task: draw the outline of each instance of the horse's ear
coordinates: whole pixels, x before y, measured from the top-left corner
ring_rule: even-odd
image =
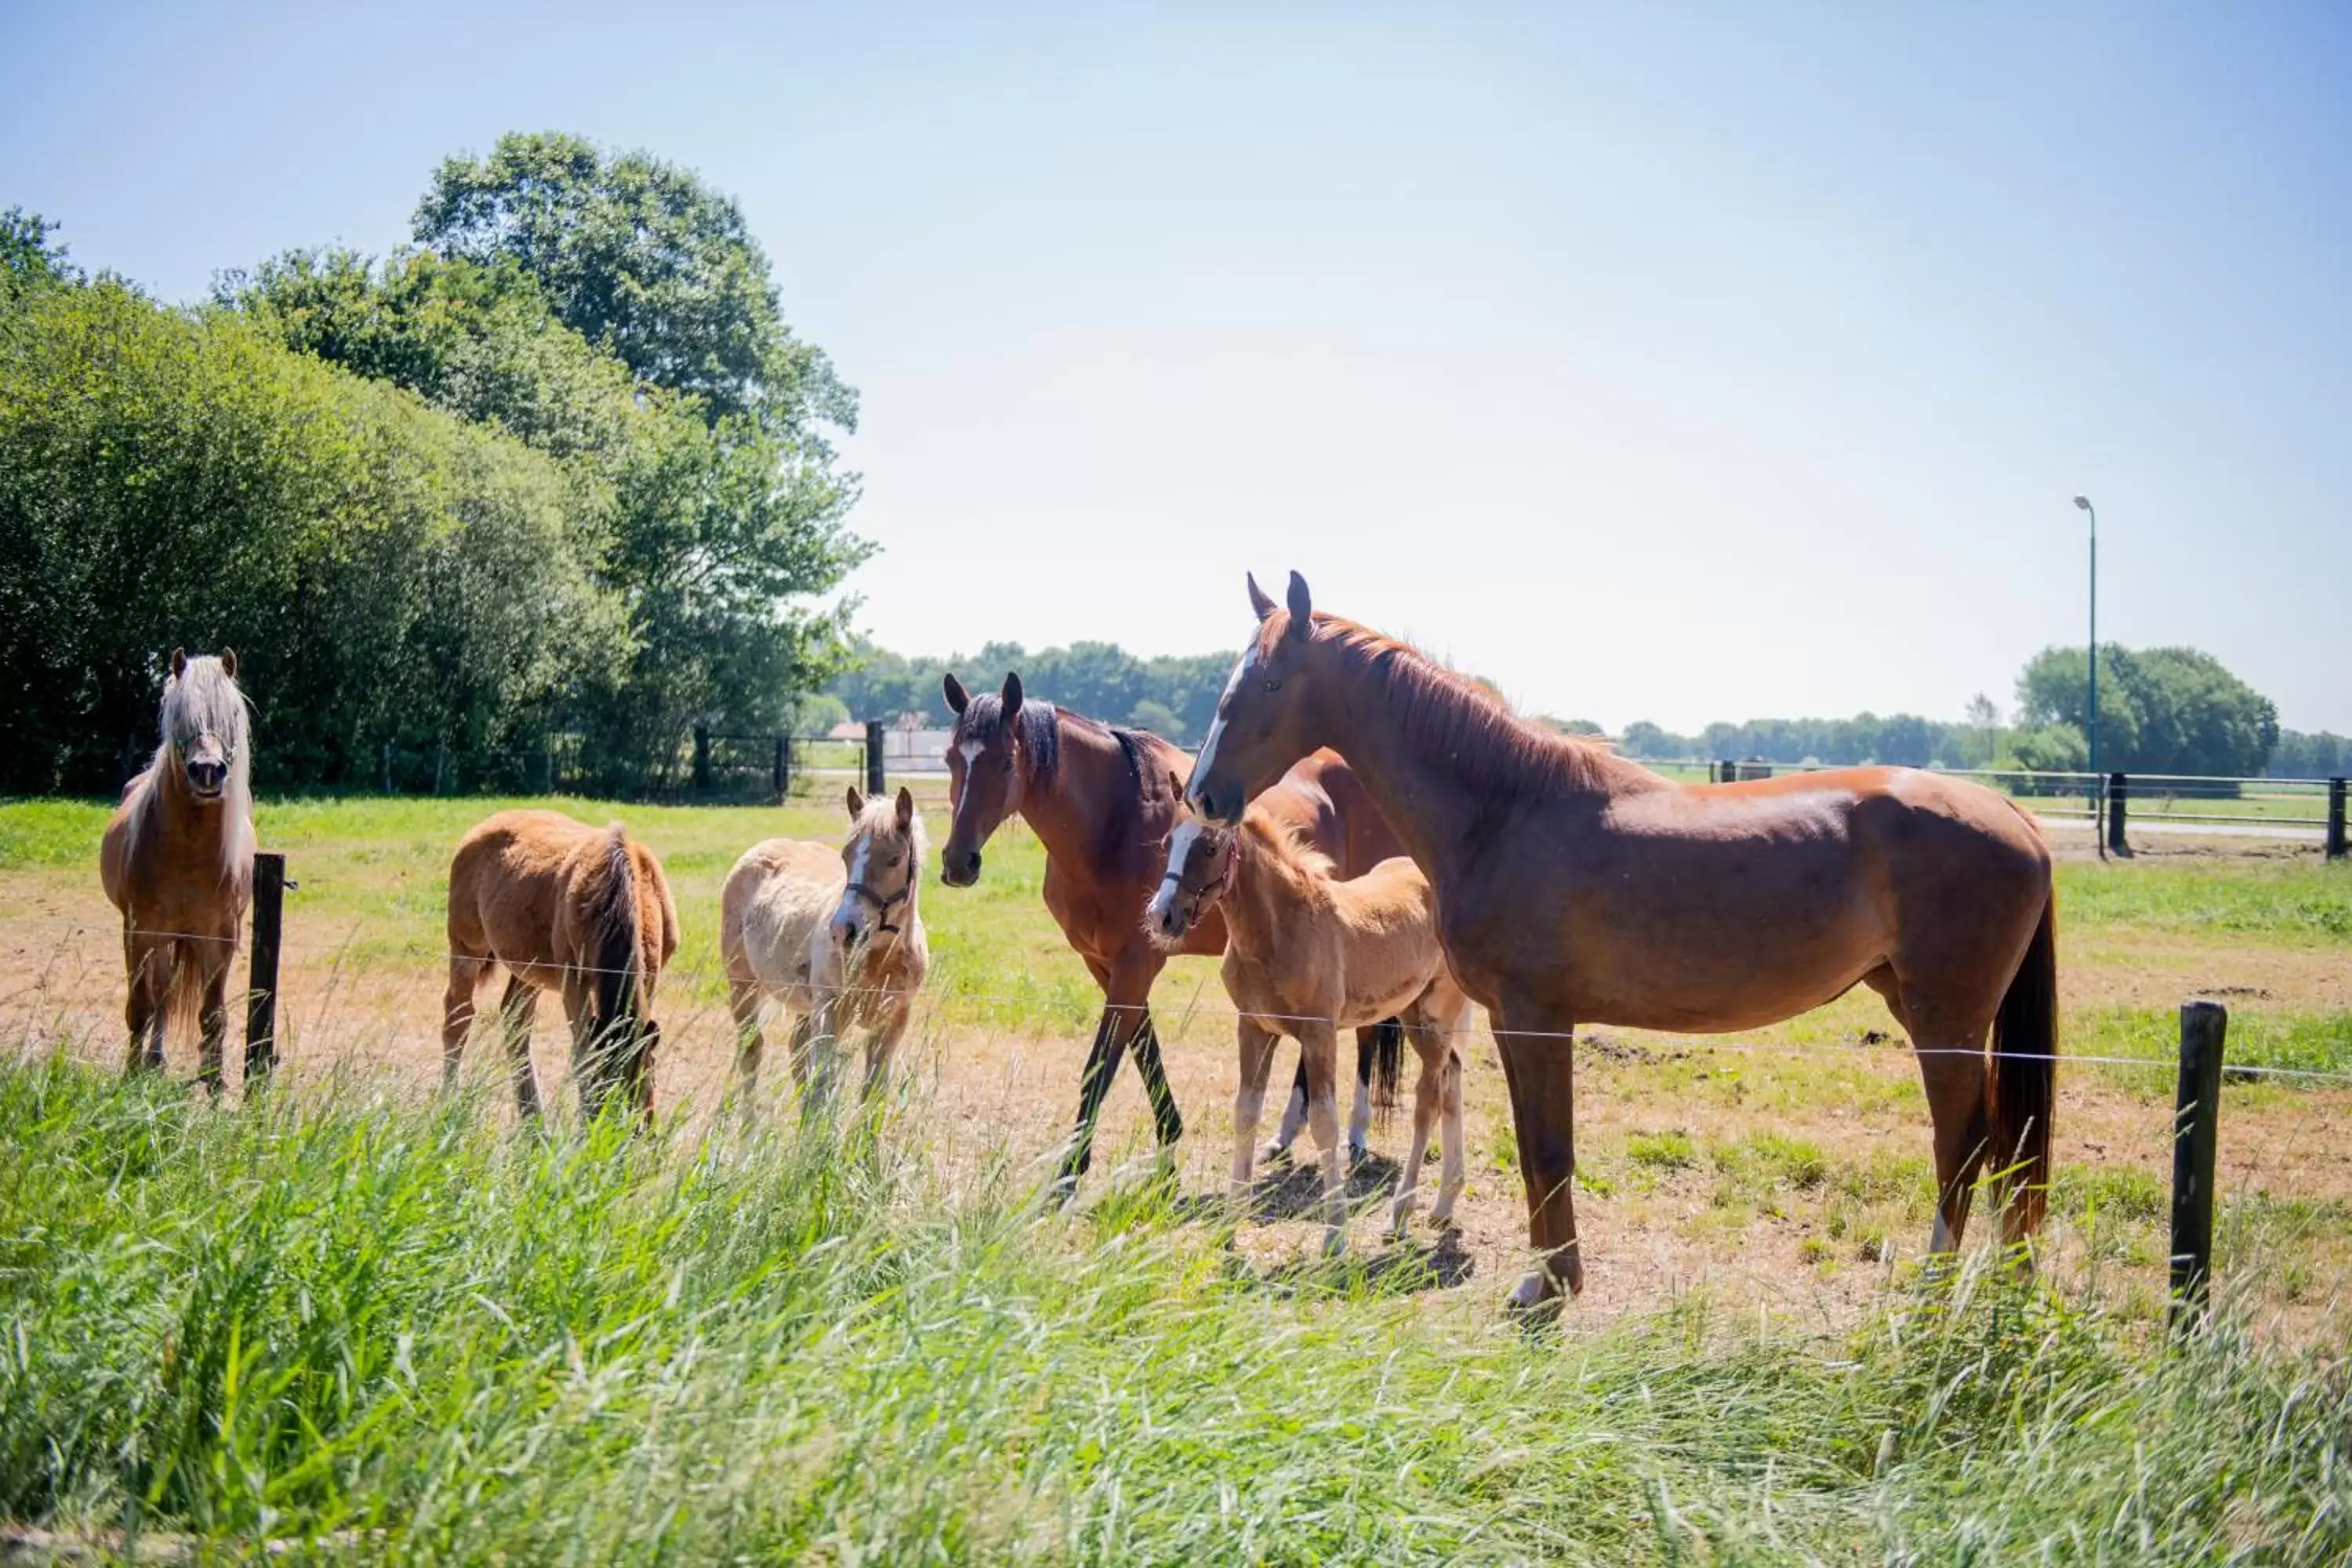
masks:
[[[955,674],[950,671],[944,674],[943,688],[946,703],[954,713],[961,715],[966,711],[970,701],[969,693]]]
[[[187,661],[184,647],[175,647],[171,657],[171,670],[174,679],[184,676]]]
[[[852,784],[847,787],[845,801],[848,813],[853,821],[862,816],[865,806],[865,798],[856,784]]]
[[[1018,714],[1024,700],[1022,683],[1017,672],[1008,672],[1001,693],[1002,719],[1008,725]]]
[[[915,819],[916,808],[914,798],[907,786],[902,785],[897,795],[896,804],[897,823],[901,832],[910,831]]]
[[[236,654],[233,648],[224,647],[220,656],[220,659],[225,675],[233,681],[236,676],[238,666]]]
[[[1303,637],[1310,634],[1313,607],[1307,584],[1301,574],[1294,570],[1290,574],[1286,598],[1291,619],[1288,629],[1291,635]]]
[[[1249,595],[1255,616],[1261,623],[1272,615],[1276,607],[1275,603],[1255,582],[1254,574],[1247,574],[1246,578]]]

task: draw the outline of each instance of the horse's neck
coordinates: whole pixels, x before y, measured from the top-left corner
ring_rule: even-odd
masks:
[[[1118,818],[1122,795],[1134,801],[1138,786],[1129,771],[1125,752],[1114,737],[1076,725],[1061,726],[1056,765],[1051,776],[1033,777],[1025,783],[1019,812],[1038,837],[1049,858],[1075,869],[1094,865],[1107,829]]]
[[[1256,952],[1267,951],[1286,931],[1297,930],[1313,914],[1315,900],[1296,879],[1300,874],[1296,867],[1285,863],[1275,847],[1262,840],[1248,824],[1236,828],[1236,855],[1232,888],[1224,902],[1228,928],[1236,945]]]

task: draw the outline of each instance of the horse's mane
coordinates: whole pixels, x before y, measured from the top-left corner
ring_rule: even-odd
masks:
[[[1059,711],[1049,702],[1024,702],[1014,721],[1028,781],[1050,781],[1057,773],[1059,760]],[[958,718],[950,737],[951,745],[974,741],[990,745],[1003,736],[1005,728],[1002,699],[995,693],[973,696]]]
[[[181,736],[208,731],[220,737],[228,752],[228,770],[221,795],[224,827],[220,846],[222,877],[241,888],[249,885],[253,852],[249,702],[216,657],[202,656],[188,659],[182,674],[166,677],[159,711],[160,742],[146,769],[125,786],[125,858],[135,864],[142,853],[142,842],[157,829],[163,807],[163,771],[172,763]]]
[[[1590,742],[1552,733],[1520,718],[1495,693],[1410,645],[1343,618],[1318,612],[1313,617],[1312,640],[1373,676],[1386,702],[1386,714],[1412,749],[1425,757],[1444,758],[1493,795],[1515,797],[1622,791],[1642,779],[1657,780]],[[1271,618],[1260,633],[1262,641],[1285,635],[1288,617]]]
[[[861,813],[852,821],[847,842],[854,843],[861,836],[870,833],[896,833],[896,805],[894,796],[877,795],[867,799]],[[921,814],[918,812],[913,818],[908,834],[916,865],[919,866],[928,850],[928,840]],[[910,881],[910,888],[920,879],[919,876]]]
[[[1312,842],[1310,826],[1304,823],[1276,816],[1272,813],[1254,810],[1245,813],[1236,831],[1252,837],[1287,879],[1301,885],[1338,879],[1339,864]]]

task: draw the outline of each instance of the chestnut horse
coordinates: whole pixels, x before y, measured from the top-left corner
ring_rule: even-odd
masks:
[[[1154,944],[1142,927],[1143,908],[1161,878],[1178,802],[1169,781],[1190,765],[1184,754],[1158,735],[1104,725],[1045,702],[1025,705],[1018,675],[1008,675],[1001,693],[973,697],[951,672],[943,680],[946,700],[957,717],[948,753],[952,819],[941,857],[941,881],[960,889],[978,881],[984,843],[1006,818],[1018,813],[1036,833],[1048,856],[1042,895],[1071,947],[1086,963],[1107,1000],[1082,1077],[1076,1131],[1059,1176],[1065,1191],[1088,1168],[1098,1110],[1122,1057],[1132,1047],[1163,1147],[1181,1137],[1181,1126],[1149,1010],[1150,989],[1171,954]],[[1338,756],[1311,760],[1296,772],[1282,805],[1344,869],[1362,869],[1402,850]],[[1402,1038],[1392,1024],[1360,1032],[1358,1137],[1366,1113],[1363,1088],[1378,1058],[1381,1080],[1392,1086]],[[1223,920],[1212,913],[1173,952],[1213,957],[1224,950]],[[1304,1117],[1304,1081],[1294,1098]]]
[[[2052,858],[2037,825],[2004,797],[1978,784],[1904,768],[1849,768],[1723,786],[1677,784],[1596,746],[1536,730],[1487,693],[1402,643],[1313,608],[1305,581],[1293,574],[1286,610],[1249,583],[1258,629],[1229,680],[1189,785],[1188,800],[1205,816],[1230,822],[1295,759],[1319,746],[1337,746],[1435,888],[1446,958],[1465,991],[1490,1009],[1511,1100],[1537,1266],[1514,1291],[1514,1305],[1530,1309],[1582,1288],[1572,1199],[1572,1030],[1586,1022],[1676,1031],[1727,1032],[1769,1026],[1867,983],[1911,1036],[1929,1101],[1939,1197],[1932,1249],[1948,1251],[1961,1237],[1974,1179],[1989,1160],[2009,1186],[2003,1233],[2011,1241],[2037,1230],[2045,1206],[2054,1093],[2056,973]]]
[[[499,965],[509,974],[499,1009],[519,1110],[528,1118],[539,1114],[541,1103],[529,1044],[540,992],[559,993],[571,1030],[572,1068],[585,1116],[594,1118],[616,1087],[642,1121],[651,1122],[651,1072],[661,1033],[650,1012],[659,973],[678,947],[677,918],[660,864],[649,849],[629,840],[618,824],[599,830],[551,810],[509,810],[492,815],[467,834],[452,858],[447,895],[448,982],[445,998],[445,1088],[455,1088],[480,983]]]
[[[845,795],[851,831],[843,847],[782,837],[765,839],[744,853],[727,878],[721,895],[720,948],[739,1041],[737,1073],[745,1088],[754,1087],[763,1050],[760,1015],[765,998],[776,995],[796,1016],[787,1053],[795,1082],[806,1093],[809,1107],[830,1098],[842,1035],[853,1028],[866,1030],[865,1093],[869,1099],[883,1086],[928,970],[928,946],[917,903],[925,837],[912,795],[902,786],[894,801],[867,799],[852,784]]]
[[[148,767],[130,781],[102,837],[100,873],[106,897],[121,913],[127,976],[128,1070],[163,1068],[165,1029],[175,1003],[196,1002],[201,1045],[199,1079],[214,1096],[220,1094],[226,984],[250,894],[256,833],[252,816],[248,718],[246,700],[236,683],[236,653],[192,658],[174,649],[161,703],[161,742]]]
[[[1346,1203],[1333,1085],[1338,1028],[1397,1016],[1420,1058],[1412,1140],[1391,1217],[1393,1235],[1404,1234],[1432,1131],[1443,1115],[1443,1174],[1432,1220],[1445,1226],[1465,1179],[1460,1037],[1470,1004],[1446,970],[1437,934],[1436,903],[1426,878],[1406,856],[1386,858],[1359,878],[1341,880],[1333,861],[1309,845],[1298,828],[1265,807],[1273,792],[1250,806],[1238,828],[1223,827],[1185,810],[1170,840],[1165,878],[1146,910],[1146,924],[1157,942],[1173,946],[1213,908],[1223,912],[1229,935],[1220,977],[1236,1008],[1238,1060],[1231,1186],[1236,1199],[1246,1197],[1254,1176],[1254,1142],[1275,1044],[1286,1033],[1300,1040],[1312,1123],[1323,1152],[1327,1252],[1343,1247]]]

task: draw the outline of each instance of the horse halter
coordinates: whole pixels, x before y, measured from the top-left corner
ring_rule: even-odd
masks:
[[[894,894],[885,897],[862,882],[849,882],[845,889],[845,893],[856,895],[874,906],[878,931],[901,935],[901,928],[889,922],[887,916],[893,907],[909,900],[912,885],[911,877],[908,883]]]
[[[1191,905],[1186,916],[1187,929],[1197,921],[1202,910],[1213,904],[1230,882],[1238,859],[1238,840],[1229,837],[1225,847],[1219,857],[1220,866],[1217,874],[1192,895]],[[1179,899],[1184,896],[1183,869],[1171,865],[1161,879],[1162,886],[1173,882]]]
[[[237,749],[233,740],[220,736],[215,732],[205,729],[176,732],[172,736],[171,744],[174,752],[184,757],[191,745],[209,735],[220,742],[226,765],[234,766]]]

